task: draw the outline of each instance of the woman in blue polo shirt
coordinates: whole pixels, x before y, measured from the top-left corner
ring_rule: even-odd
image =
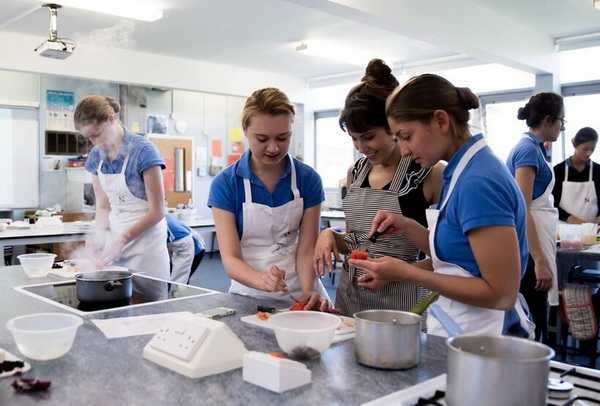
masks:
[[[256,297],[267,297],[291,300],[307,301],[306,309],[318,305],[323,309],[327,307],[329,302],[320,280],[316,279],[312,269],[313,245],[318,236],[320,216],[320,203],[325,199],[320,177],[313,169],[288,155],[295,109],[284,93],[274,88],[265,88],[256,91],[248,98],[243,109],[242,126],[248,141],[249,148],[236,163],[228,167],[213,180],[210,190],[208,204],[212,209],[223,265],[231,280],[230,292]]]
[[[94,147],[90,152],[85,167],[92,175],[93,185],[96,198],[96,225],[98,249],[98,261],[101,266],[112,264],[121,265],[135,271],[139,271],[165,280],[169,280],[169,261],[166,243],[167,235],[167,226],[164,216],[164,194],[161,169],[165,169],[165,164],[154,145],[143,137],[129,132],[121,124],[118,118],[120,106],[113,98],[102,96],[87,96],[79,102],[74,113],[75,126],[82,135],[93,143]],[[152,292],[153,296],[162,297],[164,292]]]
[[[426,74],[412,78],[404,86],[397,88],[387,100],[386,110],[391,130],[399,137],[404,154],[412,155],[417,162],[428,168],[443,159],[449,163],[443,173],[442,191],[438,208],[426,211],[429,232],[415,221],[397,214],[382,211],[374,218],[372,230],[389,234],[402,233],[415,242],[429,239],[428,250],[431,258],[414,264],[390,257],[367,260],[351,260],[352,264],[368,272],[362,279],[365,286],[380,280],[410,280],[440,294],[435,307],[455,321],[468,334],[499,334],[511,327],[505,323],[505,317],[516,324],[517,318],[508,318],[507,314],[519,313],[523,326],[527,327],[527,320],[517,299],[521,271],[525,266],[527,258],[525,203],[519,189],[504,164],[498,160],[487,145],[482,134],[471,135],[468,128],[469,110],[480,106],[477,97],[467,88],[457,88],[441,76]],[[427,317],[428,333],[444,336],[448,334],[434,317]]]
[[[554,93],[544,92],[532,96],[526,105],[518,110],[518,119],[525,120],[529,128],[511,152],[507,160],[508,168],[515,178],[524,196],[528,210],[528,242],[530,253],[525,274],[521,283],[520,291],[525,296],[536,325],[536,340],[547,341],[547,304],[558,305],[558,290],[556,260],[556,243],[558,212],[554,205],[553,196],[554,176],[553,169],[546,159],[544,142],[555,142],[563,129],[564,109],[562,97]]]

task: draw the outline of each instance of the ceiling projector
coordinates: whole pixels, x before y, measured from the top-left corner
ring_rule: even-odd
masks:
[[[39,45],[35,50],[39,55],[55,59],[64,59],[71,55],[75,49],[76,45],[73,41],[63,38],[58,38],[57,27],[57,11],[61,6],[57,4],[45,4],[41,7],[47,7],[50,14],[50,23],[49,36],[48,40]]]

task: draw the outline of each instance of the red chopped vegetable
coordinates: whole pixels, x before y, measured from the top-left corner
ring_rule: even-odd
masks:
[[[306,302],[304,303],[300,302],[296,302],[290,307],[290,311],[299,311],[303,310],[307,303]]]
[[[271,355],[273,357],[277,358],[281,358],[285,359],[286,358],[284,354],[281,352],[270,352],[269,355]]]
[[[368,259],[368,254],[366,251],[358,250],[353,250],[350,255],[350,258],[353,259],[364,260]]]
[[[262,312],[260,311],[256,313],[256,317],[260,320],[265,321],[269,319],[270,314],[266,312]]]

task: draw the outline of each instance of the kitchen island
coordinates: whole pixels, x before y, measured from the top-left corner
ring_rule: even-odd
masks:
[[[49,392],[35,395],[16,394],[10,386],[13,377],[0,379],[0,405],[64,405],[191,405],[210,404],[229,405],[233,404],[252,405],[288,404],[293,405],[357,405],[378,398],[446,372],[446,350],[443,338],[429,336],[424,340],[421,362],[418,367],[403,371],[385,371],[357,365],[353,351],[353,339],[335,344],[318,359],[307,363],[312,372],[312,384],[279,395],[243,381],[241,369],[194,380],[182,376],[142,358],[143,348],[150,339],[149,335],[108,340],[88,318],[108,318],[180,311],[198,312],[219,306],[231,307],[237,310],[236,315],[222,319],[240,338],[249,350],[269,352],[279,350],[273,333],[240,322],[240,316],[256,313],[257,300],[231,294],[215,294],[89,316],[79,329],[72,349],[62,358],[44,362],[30,361],[32,368],[25,376],[53,381]],[[5,327],[6,321],[15,316],[38,312],[66,311],[15,291],[13,286],[41,283],[55,279],[28,279],[19,266],[0,267],[0,347],[20,356],[12,337]],[[266,305],[279,305],[275,302],[263,302]]]

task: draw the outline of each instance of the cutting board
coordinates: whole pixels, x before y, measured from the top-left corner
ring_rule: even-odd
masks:
[[[342,322],[336,331],[334,338],[332,342],[335,343],[340,342],[354,338],[355,334],[355,321],[353,318],[345,316],[339,316]],[[245,323],[258,327],[270,330],[272,330],[272,326],[270,325],[269,320],[262,320],[257,317],[255,313],[251,315],[243,316],[240,320]],[[283,311],[288,311],[286,310],[280,310]]]

